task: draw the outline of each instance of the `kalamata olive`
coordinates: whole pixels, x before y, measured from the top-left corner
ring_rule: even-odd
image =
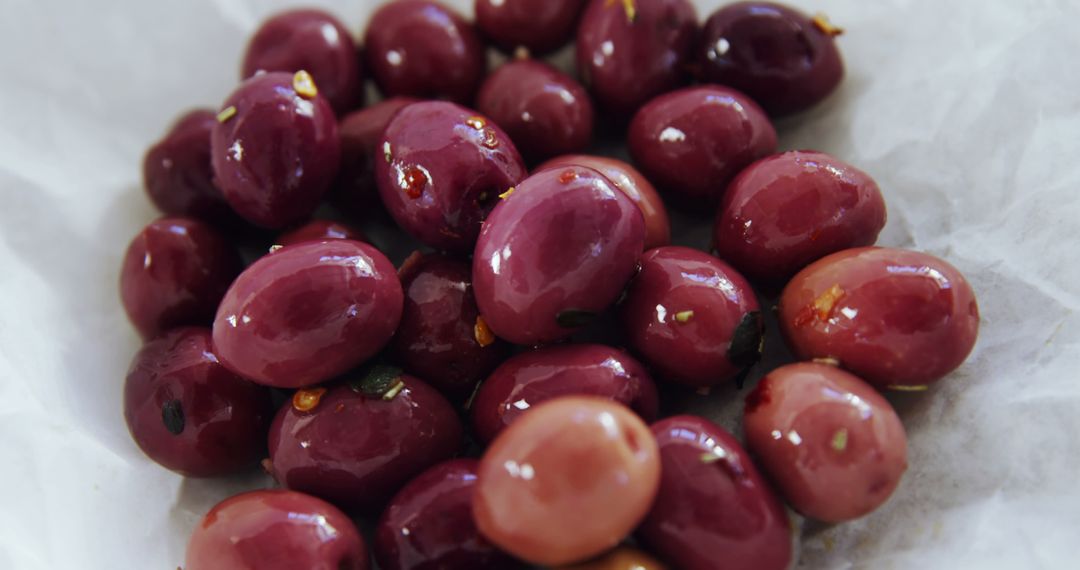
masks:
[[[211,137],[212,161],[216,182],[235,211],[254,224],[270,228],[281,228],[305,219],[312,213],[337,175],[340,150],[336,119],[332,109],[306,72],[289,73],[273,72],[258,75],[247,80],[226,100]]]
[[[505,51],[510,51],[523,46],[533,55],[544,55],[561,47],[568,42],[573,32],[585,0],[475,0],[476,26],[495,45]]]
[[[700,417],[683,415],[661,420],[651,426],[658,444],[662,466],[660,487],[654,504],[638,531],[638,536],[652,551],[679,570],[785,570],[793,558],[792,529],[785,509],[735,438],[722,428]]]
[[[842,61],[833,37],[842,32],[821,16],[811,18],[799,11],[783,5],[769,2],[739,2],[722,6],[706,20],[699,45],[697,61],[703,81],[728,85],[747,94],[772,115],[785,115],[806,109],[822,100],[836,88],[844,74]]]
[[[720,257],[737,268],[750,279],[770,287],[780,287],[802,268],[821,257],[845,249],[873,244],[886,221],[885,203],[877,184],[864,172],[825,153],[806,151],[792,151],[761,159],[743,170],[729,186],[725,193],[714,228],[714,243]]]
[[[477,96],[476,108],[506,131],[524,157],[533,162],[566,153],[579,152],[590,143],[593,126],[593,107],[586,90],[572,78],[543,62],[532,60],[517,60],[508,62],[499,68],[484,81]]]
[[[318,9],[300,9],[280,13],[270,18],[261,25],[249,42],[242,66],[241,79],[247,79],[260,71],[293,73],[303,70],[308,72],[319,90],[338,114],[345,113],[361,104],[363,97],[363,79],[359,53],[350,33],[334,16]]]
[[[472,501],[477,481],[478,460],[472,459],[457,459],[438,464],[414,479],[394,496],[380,518],[374,541],[375,556],[382,570],[506,570],[522,569],[526,566],[497,549],[479,533],[472,515]]]
[[[558,565],[586,560],[615,546],[640,522],[653,502],[661,475],[656,443],[647,426],[630,409],[604,398],[584,396],[567,396],[545,402],[523,415],[494,441],[481,459],[472,510],[481,534],[514,556],[539,564]]]
[[[368,244],[344,239],[306,242],[284,247],[263,257],[247,268],[230,287],[219,307],[213,328],[214,347],[223,365],[237,373],[256,382],[280,388],[293,388],[315,384],[347,371],[376,353],[389,341],[399,323],[403,300],[403,293],[393,265],[384,255]]]
[[[189,327],[174,329],[146,343],[134,357],[124,386],[124,416],[133,439],[150,458],[167,468],[187,476],[205,477],[229,474],[254,466],[265,450],[265,435],[272,413],[269,391],[233,374],[219,364],[211,349],[210,329]]]
[[[560,567],[561,570],[667,570],[667,567],[657,560],[643,551],[630,547],[625,546],[616,549],[601,557],[585,563],[568,566]]]
[[[171,328],[187,325],[207,325],[212,321],[219,302],[235,276],[241,271],[242,263],[238,253],[218,232],[204,222],[180,217],[165,217],[150,223],[134,238],[127,248],[121,269],[120,282],[121,301],[129,319],[145,340]]]
[[[349,517],[329,503],[304,494],[286,490],[261,490],[240,494],[224,500],[211,509],[194,530],[187,547],[184,570],[368,570],[370,565],[369,555],[364,540]]]
[[[801,359],[826,358],[838,361],[839,365],[880,389],[920,390],[957,368],[974,347],[979,325],[979,313],[974,293],[964,276],[950,264],[929,254],[901,249],[866,247],[846,250],[824,257],[798,273],[784,289],[779,305],[779,319],[782,331],[794,353]]]
[[[842,522],[866,515],[886,501],[896,488],[907,466],[906,435],[899,417],[882,396],[862,380],[833,366],[815,363],[796,363],[770,371],[747,397],[743,423],[748,448],[790,504],[801,514],[827,522]]]
[[[699,209],[718,202],[730,181],[745,167],[754,161],[775,152],[777,144],[776,132],[765,113],[751,100],[739,92],[720,86],[699,86],[668,93],[649,102],[633,117],[628,134],[628,146],[635,163],[664,195],[690,208]]]
[[[328,198],[342,209],[356,216],[367,215],[380,201],[374,175],[376,151],[386,126],[400,109],[419,100],[411,97],[394,97],[353,112],[343,117],[339,124],[339,133],[341,144],[341,164],[337,181]]]
[[[440,255],[430,254],[410,258],[399,272],[405,294],[405,302],[400,325],[391,347],[396,359],[406,371],[424,379],[454,402],[461,402],[471,395],[476,384],[490,373],[501,362],[507,351],[506,343],[494,337],[480,317],[471,285],[471,266],[466,262]]]
[[[382,93],[387,96],[412,96],[424,98],[444,98],[463,104],[470,102],[486,70],[486,58],[483,44],[474,28],[455,11],[438,2],[426,0],[399,0],[383,4],[371,17],[363,40],[367,65]]]
[[[693,4],[687,0],[621,0],[590,0],[578,26],[576,50],[577,68],[585,84],[595,97],[602,111],[618,118],[628,117],[650,99],[680,86],[688,80],[687,65],[692,59],[695,39],[698,29],[697,17]]]
[[[546,347],[517,355],[500,365],[482,385],[472,402],[471,413],[475,434],[482,442],[489,442],[532,407],[549,400],[565,395],[592,395],[611,399],[629,407],[648,423],[657,418],[658,398],[655,385],[642,365],[626,353],[607,346],[591,344],[570,345]]]
[[[527,172],[520,156],[508,135],[492,122],[474,111],[448,102],[431,101],[412,104],[400,110],[385,129],[376,153],[375,176],[381,197],[390,214],[402,228],[427,245],[457,253],[467,253],[472,250],[485,215],[497,198],[524,178]]]
[[[713,386],[731,379],[761,359],[763,322],[758,302],[748,282],[732,268],[720,260],[701,251],[679,246],[669,246],[648,251],[641,258],[641,269],[632,282],[621,308],[623,320],[630,343],[658,373],[662,379],[694,387]]]
[[[644,221],[639,209],[602,174],[589,168],[571,166],[539,172],[529,177],[495,207],[484,226],[477,244],[473,262],[474,289],[481,313],[493,332],[504,339],[520,344],[539,344],[565,338],[615,302],[634,271],[644,240]]]
[[[667,211],[662,200],[651,183],[633,166],[623,161],[607,157],[588,155],[565,155],[550,160],[537,167],[537,172],[551,168],[574,165],[587,167],[598,171],[605,176],[637,205],[644,216],[646,231],[644,247],[646,250],[670,244],[670,223]]]
[[[369,241],[365,235],[359,230],[343,223],[327,220],[312,220],[304,225],[280,235],[275,242],[276,245],[285,246],[311,241],[318,241],[332,239],[346,239],[364,242]]]
[[[269,447],[273,476],[284,486],[321,497],[339,505],[371,511],[388,501],[399,488],[428,467],[454,456],[462,445],[463,430],[455,410],[438,392],[426,384],[393,368],[378,366],[363,376],[338,387],[305,389],[295,393],[291,404],[280,409],[270,428]]]
[[[180,117],[166,135],[146,152],[143,163],[143,180],[148,196],[157,208],[167,215],[192,217],[210,222],[223,227],[238,219],[213,181],[211,162],[210,138],[213,127],[217,124],[214,112],[198,108]]]

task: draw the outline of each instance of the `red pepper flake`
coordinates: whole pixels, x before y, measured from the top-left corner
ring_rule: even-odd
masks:
[[[339,413],[345,410],[345,403],[338,403],[334,410],[335,413]]]
[[[404,173],[404,185],[402,189],[409,198],[414,200],[420,198],[424,189],[427,185],[428,179],[426,174],[422,169],[417,166],[411,166]]]
[[[317,407],[322,397],[326,392],[326,388],[321,388],[304,389],[298,390],[294,395],[292,401],[293,407],[297,410],[303,412],[307,412],[312,410]]]
[[[809,305],[800,310],[793,323],[796,326],[802,326],[810,323],[815,318],[820,321],[827,321],[831,316],[833,311],[837,304],[844,296],[846,292],[837,284],[834,285],[822,293]]]
[[[496,338],[481,315],[477,317],[474,327],[474,338],[481,347],[487,347],[495,342]]]
[[[567,184],[574,180],[578,178],[578,174],[573,170],[568,169],[562,172],[558,177],[558,181],[564,184]]]
[[[483,117],[477,116],[471,116],[464,121],[469,126],[478,131],[482,130],[487,125],[486,121]]]
[[[745,403],[744,414],[748,414],[753,412],[763,405],[768,405],[771,401],[772,397],[768,382],[763,379],[745,398]]]
[[[498,147],[499,143],[496,132],[490,128],[485,128],[483,131],[483,140],[481,141],[481,145],[489,149],[494,149]]]
[[[815,27],[819,29],[823,33],[831,37],[835,37],[844,33],[844,29],[832,24],[827,16],[823,13],[818,13],[813,16],[812,21]]]

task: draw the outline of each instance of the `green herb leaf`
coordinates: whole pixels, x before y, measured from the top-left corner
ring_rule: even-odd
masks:
[[[577,328],[585,326],[591,323],[597,318],[597,314],[589,311],[577,310],[572,309],[560,312],[555,318],[559,326],[565,328]]]
[[[178,435],[183,432],[185,425],[185,415],[180,400],[174,399],[166,402],[162,407],[162,420],[167,430],[174,435]]]
[[[403,370],[396,367],[385,365],[375,365],[361,378],[350,383],[352,390],[368,396],[377,397],[382,397],[394,387],[398,383]]]

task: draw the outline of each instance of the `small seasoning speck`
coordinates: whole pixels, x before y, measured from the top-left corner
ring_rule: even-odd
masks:
[[[896,391],[909,392],[920,392],[927,391],[930,387],[928,385],[891,385],[886,388]]]
[[[831,37],[835,37],[844,33],[844,29],[833,25],[825,13],[819,13],[812,17],[813,25],[823,33]]]
[[[234,106],[229,106],[222,110],[217,114],[216,118],[219,123],[225,123],[237,114],[237,108]]]
[[[838,359],[831,357],[821,357],[812,359],[814,363],[837,367],[841,364]]]
[[[321,388],[303,389],[299,390],[293,395],[292,404],[295,409],[302,412],[310,411],[317,407],[322,397],[326,392],[326,388]]]
[[[466,124],[476,130],[482,130],[486,126],[486,122],[484,118],[479,116],[472,116],[467,118],[465,122]]]
[[[846,449],[848,441],[848,431],[844,427],[835,432],[832,438],[831,445],[834,450],[838,452],[842,452]]]
[[[427,177],[425,172],[420,168],[416,166],[412,166],[405,171],[404,176],[404,185],[402,189],[409,198],[414,200],[420,198],[427,183]]]
[[[395,384],[391,386],[389,390],[383,394],[382,399],[385,401],[389,401],[394,399],[401,391],[405,386],[403,382],[399,378]]]
[[[283,246],[279,244],[273,244],[269,249],[269,253],[273,253],[283,248]]]
[[[498,147],[499,142],[496,134],[494,130],[490,128],[485,128],[483,131],[483,139],[481,142],[482,146],[489,149],[494,149]]]
[[[606,7],[611,7],[620,3],[626,15],[628,23],[633,24],[636,19],[636,4],[635,0],[607,0]]]
[[[178,435],[184,431],[185,425],[185,415],[180,400],[173,399],[166,402],[162,407],[162,420],[168,432],[174,435]]]
[[[531,58],[531,54],[528,48],[524,46],[518,46],[515,50],[513,54],[514,59],[519,60],[527,60]]]
[[[835,284],[823,292],[811,303],[800,311],[792,323],[796,326],[802,326],[808,324],[816,318],[820,321],[827,321],[830,317],[838,302],[842,299],[845,294],[844,290],[837,284]]]
[[[567,184],[577,178],[578,174],[573,170],[568,169],[562,172],[558,177],[558,181],[564,184]]]
[[[494,343],[495,337],[482,316],[477,316],[477,317],[474,327],[474,338],[481,347],[486,347]]]
[[[675,313],[675,320],[680,323],[685,323],[692,319],[694,315],[694,310],[687,310]]]
[[[383,145],[384,158],[387,163],[390,163],[392,160],[392,150],[390,141],[385,141]]]
[[[501,199],[505,199],[511,195],[516,189],[515,187],[511,186],[508,190],[502,193],[497,196]]]
[[[318,95],[318,90],[312,77],[306,70],[300,70],[295,73],[293,79],[293,87],[296,92],[303,97],[310,99]]]

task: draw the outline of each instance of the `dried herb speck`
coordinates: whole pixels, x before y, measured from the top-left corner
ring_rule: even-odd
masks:
[[[185,425],[185,415],[180,400],[174,399],[166,402],[162,407],[162,420],[167,430],[174,435],[178,435],[183,432]]]

